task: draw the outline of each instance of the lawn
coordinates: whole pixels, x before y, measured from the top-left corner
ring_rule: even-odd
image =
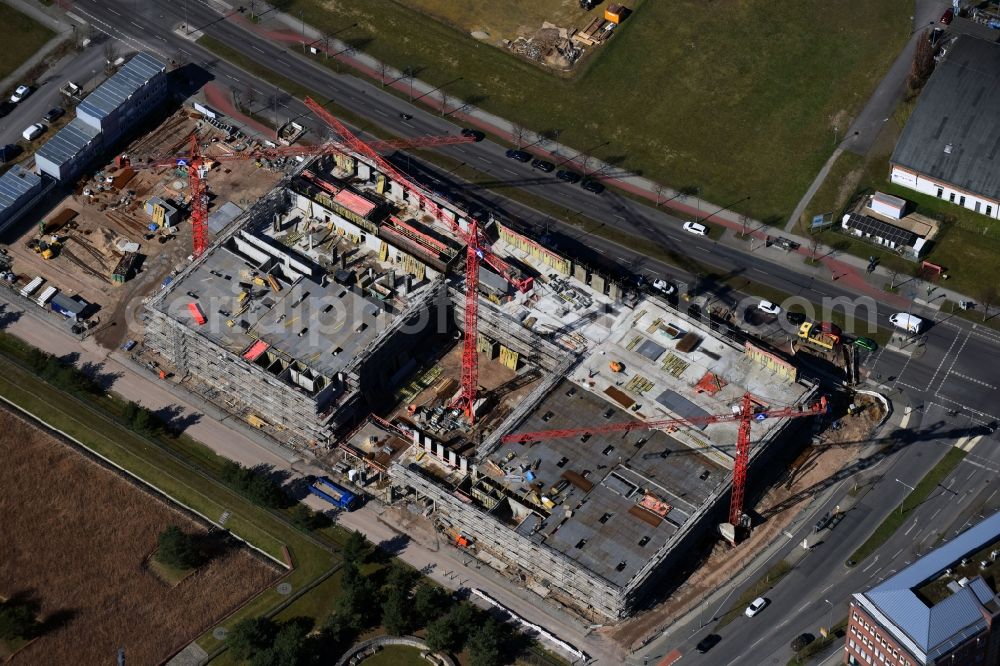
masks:
[[[903,500],[883,521],[866,541],[847,560],[848,566],[856,566],[878,550],[908,519],[911,513],[921,505],[943,480],[949,476],[965,457],[966,452],[952,447],[945,455],[921,480]]]
[[[0,78],[7,76],[41,48],[48,41],[56,35],[53,31],[4,3],[0,3],[0,21],[5,27],[6,55],[0,58]]]
[[[131,659],[139,663],[158,663],[215,619],[225,616],[279,575],[278,567],[252,556],[247,549],[220,545],[211,560],[174,585],[166,585],[143,565],[156,546],[159,532],[173,524],[190,533],[205,535],[205,527],[180,513],[174,506],[84,457],[81,453],[5,409],[0,412],[0,453],[5,463],[0,469],[0,531],[5,535],[0,550],[4,573],[0,580],[5,597],[28,593],[41,603],[42,635],[20,652],[25,663],[99,663],[125,644]]]
[[[475,32],[485,33],[489,37],[480,37],[486,42],[504,49],[501,40],[513,40],[520,36],[529,36],[546,22],[568,29],[583,28],[594,18],[603,14],[603,8],[589,12],[580,8],[578,0],[507,0],[503,3],[492,0],[465,0],[458,2],[451,0],[407,0],[407,5],[422,12],[467,34]]]
[[[762,0],[643,2],[593,61],[576,78],[561,78],[523,61],[394,0],[346,0],[335,4],[318,0],[288,0],[284,9],[327,33],[341,31],[337,36],[399,68],[413,67],[424,81],[536,131],[559,131],[560,141],[673,186],[700,185],[704,197],[721,205],[751,197],[744,210],[759,219],[784,219],[832,151],[836,131],[844,131],[909,35],[911,3],[900,0],[873,3],[856,0],[833,4],[810,0],[781,11]]]
[[[421,656],[421,649],[407,646],[387,646],[371,657],[359,663],[359,666],[420,666],[428,664]]]

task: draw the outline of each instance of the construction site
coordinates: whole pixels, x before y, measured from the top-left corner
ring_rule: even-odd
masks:
[[[213,403],[284,443],[315,456],[339,480],[383,502],[406,507],[460,548],[542,596],[598,621],[628,617],[644,606],[664,577],[683,569],[695,548],[718,535],[735,545],[752,526],[743,501],[763,489],[747,482],[748,473],[787,458],[793,432],[826,409],[814,382],[800,376],[794,364],[729,327],[680,312],[659,298],[631,298],[616,284],[493,220],[480,220],[415,185],[320,107],[314,109],[342,138],[290,169],[285,179],[218,233],[208,247],[151,297],[144,308],[145,347],[158,367]]]
[[[192,251],[190,237],[179,225],[188,218],[192,200],[187,168],[176,159],[188,152],[192,136],[196,136],[206,156],[207,177],[211,183],[211,233],[215,233],[245,207],[272,189],[282,177],[285,160],[263,161],[249,157],[260,144],[243,136],[239,131],[210,121],[191,109],[179,109],[152,131],[128,145],[114,160],[77,181],[72,192],[37,225],[23,230],[21,236],[9,240],[9,257],[22,282],[41,277],[45,286],[39,293],[54,289],[54,294],[88,305],[89,326],[99,343],[112,348],[128,337],[136,337],[142,332],[129,328],[135,309],[166,277],[181,270]]]

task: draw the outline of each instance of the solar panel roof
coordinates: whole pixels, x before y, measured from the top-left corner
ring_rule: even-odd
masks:
[[[25,169],[20,165],[15,165],[0,177],[0,211],[5,209],[40,184],[41,180],[38,175]]]
[[[914,245],[918,237],[915,233],[869,216],[854,213],[850,213],[847,222],[847,228],[856,229],[864,233],[897,245],[908,246]]]

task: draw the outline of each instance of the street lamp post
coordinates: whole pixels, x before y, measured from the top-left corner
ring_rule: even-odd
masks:
[[[902,481],[897,478],[893,479],[898,483],[909,489],[912,492],[916,491],[914,487]],[[900,502],[900,515],[902,515],[903,509],[903,505],[905,501],[905,497],[904,500]]]
[[[834,606],[828,599],[824,599],[824,602],[830,606],[830,609],[828,617],[827,627],[826,627],[828,634],[832,631],[832,617]]]

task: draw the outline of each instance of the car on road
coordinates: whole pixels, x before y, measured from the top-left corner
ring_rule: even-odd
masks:
[[[584,179],[580,184],[583,189],[594,194],[601,194],[606,189],[604,185],[598,181],[590,179]]]
[[[721,641],[721,637],[717,634],[707,634],[696,646],[697,653],[704,654]]]
[[[66,112],[60,107],[54,107],[48,111],[43,118],[44,122],[51,123],[63,116]]]
[[[788,323],[796,326],[800,325],[806,321],[806,317],[804,313],[789,311],[785,314],[786,319]]]
[[[895,313],[889,317],[890,322],[895,326],[915,334],[920,333],[923,326],[923,321],[920,317],[907,313]]]
[[[790,646],[793,652],[799,652],[815,640],[815,636],[809,633],[801,633],[796,638],[791,641]]]
[[[128,352],[135,348],[137,344],[136,340],[129,339],[121,346],[121,350]]]
[[[17,104],[31,94],[31,88],[24,85],[19,85],[10,97],[10,102]]]
[[[46,126],[41,123],[36,123],[31,125],[22,132],[23,138],[28,141],[32,141],[42,135],[46,131]]]
[[[551,162],[544,160],[540,158],[536,158],[531,162],[531,166],[535,169],[537,169],[545,173],[551,173],[555,169],[555,165]]]
[[[508,149],[505,154],[507,158],[516,160],[516,161],[524,163],[528,162],[532,159],[530,154],[525,151],[514,149]]]
[[[948,8],[943,14],[940,19],[940,23],[944,25],[950,25],[954,17],[954,12],[952,8]]]
[[[484,132],[477,130],[469,128],[463,128],[460,135],[473,138],[475,142],[482,141],[486,136]]]
[[[570,183],[576,183],[581,179],[581,175],[575,172],[568,170],[560,170],[556,172],[556,178],[562,181]]]
[[[653,289],[667,296],[673,295],[677,290],[676,286],[672,283],[662,279],[655,279],[652,283]]]
[[[745,612],[746,617],[751,618],[760,613],[767,605],[767,600],[761,597],[758,597],[751,602],[746,609]]]
[[[693,234],[700,235],[704,236],[708,234],[708,228],[704,225],[699,223],[693,222],[685,222],[683,225],[683,229],[688,232]]]
[[[863,337],[859,337],[854,340],[854,345],[859,348],[868,351],[876,351],[878,347],[877,343],[869,338]]]
[[[777,305],[767,300],[762,300],[757,304],[757,309],[768,314],[778,316],[783,310]]]

